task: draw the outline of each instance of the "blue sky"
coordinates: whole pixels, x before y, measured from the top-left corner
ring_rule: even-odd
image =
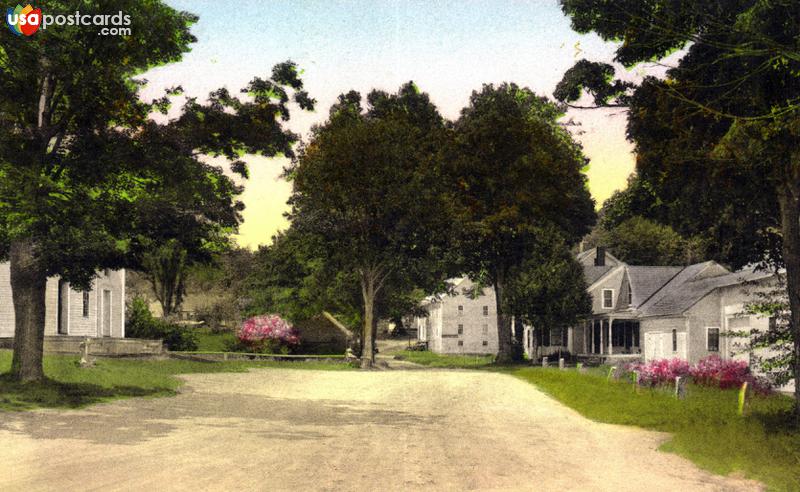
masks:
[[[154,69],[144,76],[151,82],[147,92],[153,95],[165,87],[181,84],[189,95],[202,96],[221,85],[237,91],[256,75],[267,76],[275,63],[291,58],[301,67],[308,92],[319,101],[316,113],[294,115],[289,127],[302,134],[315,122],[323,121],[329,107],[339,93],[354,89],[365,93],[374,87],[392,91],[410,79],[431,97],[446,117],[455,118],[472,91],[484,83],[509,81],[530,87],[539,94],[550,95],[564,72],[579,58],[611,61],[614,47],[593,35],[580,35],[572,31],[556,0],[439,1],[435,2],[388,0],[360,1],[256,1],[226,2],[167,0],[172,6],[198,14],[201,20],[193,28],[198,41],[180,63]],[[592,161],[589,174],[591,191],[599,202],[624,183],[633,166],[630,146],[624,139],[625,115],[619,111],[576,111],[569,115],[583,124],[580,139]],[[251,158],[251,177],[243,197],[246,207],[239,243],[253,247],[268,242],[273,232],[287,225],[282,216],[290,187],[277,177],[285,160]]]

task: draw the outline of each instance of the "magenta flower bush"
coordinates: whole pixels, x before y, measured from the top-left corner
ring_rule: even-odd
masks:
[[[751,373],[748,362],[741,360],[724,360],[716,355],[712,355],[701,360],[692,368],[691,373],[694,381],[698,384],[709,386],[717,386],[724,389],[741,387],[744,382],[748,382],[749,386],[758,391],[769,391],[769,384],[764,378],[758,378]]]
[[[272,314],[252,317],[244,321],[237,335],[238,342],[249,351],[272,353],[280,352],[287,353],[300,344],[299,335],[289,322],[277,315]]]
[[[742,383],[747,382],[750,387],[758,392],[765,393],[769,391],[771,385],[763,378],[759,378],[752,374],[747,361],[735,360],[724,360],[715,354],[701,360],[693,366],[680,359],[663,359],[652,361],[647,363],[639,362],[630,363],[624,367],[628,372],[639,371],[641,385],[652,386],[674,384],[675,378],[679,376],[691,376],[695,384],[706,386],[718,387],[724,389],[741,387]]]
[[[639,371],[640,384],[650,386],[674,383],[676,377],[689,375],[690,369],[688,362],[675,358],[673,359],[663,359],[652,361],[648,363],[636,362],[626,365],[626,371]]]

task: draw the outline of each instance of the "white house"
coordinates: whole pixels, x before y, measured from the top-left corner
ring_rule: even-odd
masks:
[[[748,269],[732,272],[712,260],[683,267],[647,266],[631,266],[620,261],[601,248],[594,248],[578,255],[592,300],[592,315],[577,326],[569,328],[562,348],[581,358],[611,363],[638,360],[648,361],[669,358],[679,358],[693,364],[714,353],[723,359],[750,359],[749,338],[732,336],[755,329],[766,330],[771,322],[770,318],[745,313],[745,304],[756,299],[754,292],[773,289],[778,279],[773,272]]]
[[[432,296],[426,299],[423,305],[428,310],[428,316],[415,318],[418,340],[427,344],[430,351],[439,353],[460,354],[496,354],[498,350],[496,305],[494,290],[486,287],[477,291],[473,282],[466,277],[449,281],[453,286],[453,295]]]
[[[46,285],[45,336],[104,337],[123,338],[125,323],[125,270],[112,271],[106,270],[99,273],[92,283],[92,291],[82,292],[72,289],[69,284],[57,278],[49,278]],[[0,338],[10,338],[14,336],[15,319],[10,278],[10,264],[6,262],[0,264]]]

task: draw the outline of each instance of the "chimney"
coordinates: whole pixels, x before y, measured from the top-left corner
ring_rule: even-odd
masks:
[[[605,266],[606,253],[605,252],[605,247],[599,246],[596,249],[595,266]]]

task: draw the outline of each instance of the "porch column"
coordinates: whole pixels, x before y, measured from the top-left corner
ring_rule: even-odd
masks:
[[[571,353],[575,353],[573,346],[573,342],[574,334],[573,335],[574,328],[572,327],[568,327],[567,330],[567,350]]]
[[[608,338],[608,353],[609,355],[613,355],[613,322],[614,321],[613,317],[609,317]]]

